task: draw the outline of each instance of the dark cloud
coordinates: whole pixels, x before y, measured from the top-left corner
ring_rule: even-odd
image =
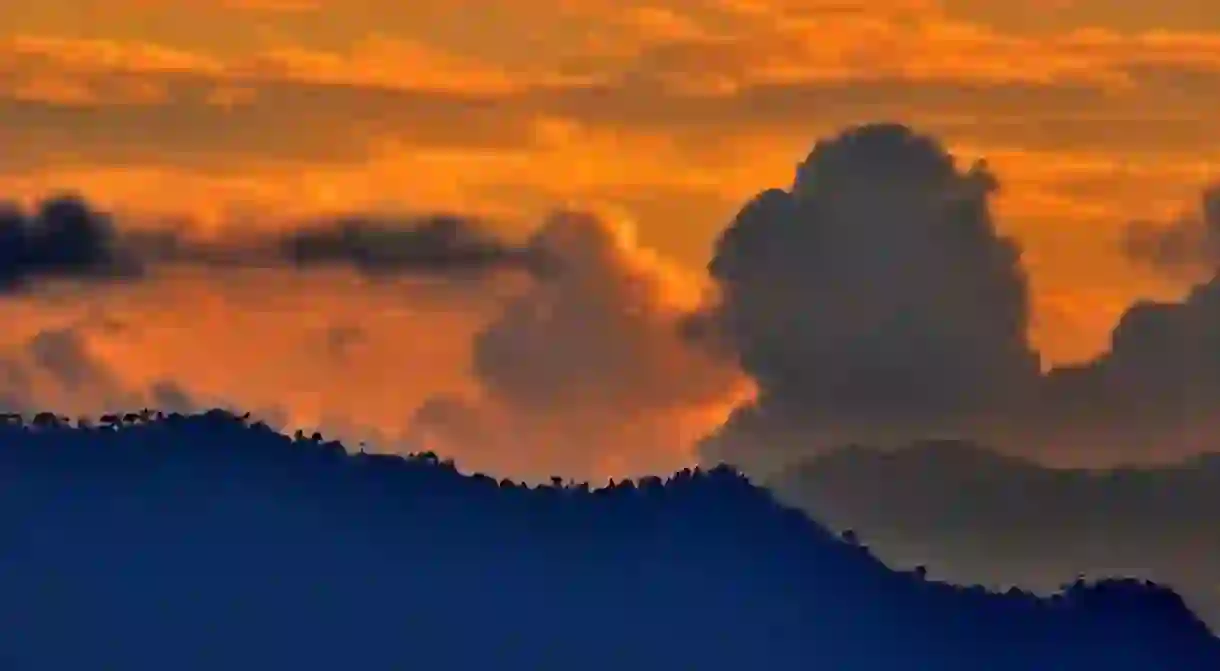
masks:
[[[878,430],[909,434],[955,432],[1008,418],[1036,387],[1040,360],[1025,339],[1030,307],[1018,245],[995,232],[988,202],[998,183],[981,162],[964,171],[938,142],[900,125],[877,124],[851,128],[818,144],[798,167],[791,188],[766,190],[750,201],[718,239],[709,271],[722,293],[718,306],[689,325],[692,330],[736,353],[742,367],[760,386],[756,402],[738,409],[719,433],[704,442],[706,455],[738,462],[758,445],[820,435],[836,443]]]
[[[346,267],[371,277],[414,276],[477,278],[494,271],[514,271],[538,277],[558,270],[554,257],[498,235],[490,223],[462,215],[434,214],[430,215],[341,215],[304,221],[277,222],[260,230],[230,225],[214,236],[191,236],[182,225],[150,230],[133,230],[122,237],[126,250],[149,264],[180,264],[222,269],[259,268],[286,268],[306,270]]]
[[[1220,455],[1203,456],[1161,467],[1106,470],[1051,469],[1023,459],[1003,456],[969,444],[932,442],[895,452],[856,448],[838,450],[788,470],[769,484],[783,497],[837,529],[853,528],[885,560],[902,565],[925,564],[934,576],[964,584],[1017,585],[1049,591],[1077,576],[1128,575],[1154,579],[1174,586],[1215,627],[1220,620],[1220,537],[1213,529],[1220,510]]]
[[[719,239],[708,271],[720,290],[719,304],[685,324],[689,339],[735,358],[758,385],[757,399],[734,410],[722,428],[702,442],[703,457],[711,462],[725,460],[765,472],[802,454],[855,442],[891,447],[924,438],[974,438],[1000,450],[1063,465],[1164,462],[1217,447],[1220,353],[1220,277],[1198,285],[1181,302],[1138,302],[1129,307],[1114,328],[1109,349],[1088,361],[1040,372],[1038,357],[1028,342],[1029,296],[1018,246],[995,231],[988,202],[998,183],[981,162],[964,171],[936,141],[902,126],[877,124],[852,128],[818,144],[797,170],[791,188],[766,190],[748,202]],[[1166,267],[1214,267],[1220,229],[1220,189],[1210,189],[1203,198],[1202,214],[1142,238],[1129,235],[1129,250]]]
[[[545,254],[499,237],[485,222],[457,215],[380,216],[370,215],[337,216],[258,230],[231,224],[212,237],[192,235],[190,221],[167,219],[154,228],[116,226],[115,219],[76,194],[56,194],[41,200],[30,212],[13,203],[0,203],[0,287],[12,290],[27,286],[31,282],[57,278],[103,280],[140,278],[151,266],[192,265],[216,269],[273,268],[306,270],[344,266],[370,276],[409,275],[456,278],[481,276],[488,271],[513,270],[538,276],[559,270]]]
[[[0,204],[0,286],[10,289],[22,287],[30,280],[48,278],[106,278],[129,277],[139,274],[140,269],[133,259],[125,257],[116,246],[115,231],[109,216],[93,208],[82,198],[73,194],[61,194],[44,199],[29,213],[14,203]]]
[[[460,216],[437,215],[406,221],[351,217],[302,227],[286,234],[279,243],[279,254],[290,263],[303,268],[332,265],[347,265],[370,274],[413,272],[430,273],[458,273],[515,267],[544,273],[545,257],[522,246],[515,246],[498,238],[478,221]]]
[[[418,297],[445,300],[459,298],[445,291],[446,285],[462,286],[462,279],[475,281],[504,272],[538,279],[562,271],[556,257],[539,248],[500,235],[493,224],[474,217],[448,214],[360,214],[327,216],[306,220],[281,220],[269,214],[259,222],[230,221],[218,231],[205,231],[188,217],[113,216],[94,207],[85,197],[71,193],[45,197],[29,213],[16,204],[0,203],[0,290],[17,290],[49,279],[109,280],[145,278],[150,271],[170,267],[195,267],[211,271],[265,269],[307,272],[347,267],[369,278],[427,280],[420,287],[404,287],[404,291],[417,290]]]
[[[1124,233],[1123,250],[1128,258],[1172,275],[1196,275],[1200,273],[1210,274],[1220,267],[1220,184],[1207,187],[1202,194],[1200,208],[1196,213],[1184,214],[1169,223],[1157,223],[1146,221],[1131,222]]]

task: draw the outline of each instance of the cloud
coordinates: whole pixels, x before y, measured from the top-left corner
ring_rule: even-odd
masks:
[[[1106,348],[1086,361],[1052,368],[1043,376],[1037,402],[1025,416],[1023,438],[1056,464],[1076,464],[1128,462],[1165,463],[1188,455],[1220,449],[1214,437],[1220,425],[1215,417],[1220,405],[1220,386],[1209,372],[1215,367],[1220,346],[1220,200],[1220,185],[1204,188],[1197,209],[1166,222],[1134,221],[1124,229],[1120,244],[1128,259],[1156,270],[1175,280],[1188,279],[1195,281],[1181,298],[1155,300],[1143,297],[1126,306],[1111,329]]]
[[[285,234],[281,239],[279,254],[299,268],[337,264],[348,265],[370,274],[417,271],[427,273],[460,272],[515,267],[539,273],[546,272],[547,259],[531,249],[515,247],[493,235],[487,227],[469,218],[453,216],[433,216],[405,222],[380,221],[366,218],[344,218],[317,225],[309,225]]]
[[[989,200],[998,183],[981,162],[964,171],[938,142],[900,125],[877,124],[851,128],[817,144],[797,170],[791,188],[766,190],[748,202],[719,239],[708,270],[720,289],[720,304],[692,324],[700,341],[712,336],[731,351],[759,386],[758,400],[737,410],[724,428],[704,445],[707,455],[735,460],[747,446],[779,440],[793,429],[839,442],[870,433],[870,427],[894,432],[959,431],[977,423],[1003,419],[1034,390],[1040,361],[1027,342],[1028,307],[1027,284],[1016,242],[997,234],[989,213]],[[778,434],[763,426],[790,425]]]
[[[1099,456],[1129,461],[1164,461],[1218,448],[1215,435],[1220,424],[1215,417],[1220,405],[1220,384],[1213,374],[1220,348],[1220,278],[1215,277],[1194,287],[1182,301],[1139,301],[1127,308],[1112,331],[1109,350],[1083,364],[1053,368],[1046,375],[1039,407],[1040,423],[1047,429],[1043,441],[1056,447],[1056,451],[1080,455],[1073,461],[1094,460]]]
[[[439,395],[424,403],[414,414],[410,439],[457,457],[466,467],[536,479],[558,472],[588,479],[666,471],[690,462],[684,446],[716,420],[707,410],[730,401],[743,382],[734,368],[686,345],[678,331],[682,318],[702,300],[700,283],[638,245],[628,224],[568,210],[554,215],[528,239],[528,248],[558,258],[560,268],[514,299],[475,336],[471,369],[479,388],[470,395]]]
[[[1128,258],[1174,276],[1207,276],[1220,267],[1220,183],[1206,188],[1201,196],[1201,206],[1197,213],[1183,214],[1167,224],[1147,221],[1136,221],[1129,224],[1123,237],[1123,250]]]
[[[10,289],[21,287],[30,280],[46,278],[106,278],[129,277],[139,274],[140,268],[132,259],[124,257],[115,246],[115,233],[111,219],[75,195],[56,195],[41,201],[31,213],[14,204],[0,205],[0,285]]]
[[[49,327],[39,331],[0,358],[0,365],[5,371],[0,387],[0,396],[10,403],[13,411],[28,413],[44,411],[95,416],[108,412],[132,411],[147,405],[149,400],[166,400],[168,393],[176,394],[175,400],[190,406],[189,395],[171,382],[160,382],[148,390],[132,387],[122,381],[112,368],[91,348],[86,324],[80,323]]]
[[[74,391],[93,382],[108,387],[114,386],[109,372],[89,355],[80,336],[76,331],[68,329],[43,330],[32,338],[28,344],[28,350],[35,364],[49,373],[69,391]]]
[[[890,447],[925,438],[970,438],[1004,451],[1059,465],[1165,462],[1216,448],[1220,386],[1209,372],[1220,362],[1220,275],[1194,287],[1182,301],[1140,300],[1128,306],[1113,328],[1108,349],[1090,359],[1041,372],[1039,357],[1028,342],[1030,299],[1019,246],[995,231],[989,203],[999,184],[982,161],[963,171],[936,140],[899,125],[875,124],[851,128],[820,142],[798,167],[791,188],[766,190],[749,201],[719,238],[708,270],[719,290],[719,303],[685,322],[688,339],[736,360],[758,386],[757,398],[735,409],[723,426],[701,442],[706,461],[729,461],[764,472],[804,454],[855,442]],[[1216,191],[1208,190],[1200,219],[1185,220],[1158,242],[1134,246],[1162,264],[1204,263],[1217,207]]]
[[[124,237],[127,250],[150,267],[193,267],[216,271],[251,269],[267,269],[305,273],[345,268],[371,279],[392,279],[437,280],[459,286],[463,281],[476,282],[506,273],[538,278],[559,271],[554,258],[501,236],[490,227],[472,217],[452,215],[387,216],[343,215],[260,227],[262,230],[243,231],[232,226],[210,235],[194,236],[170,229],[136,231]],[[448,294],[435,281],[425,290],[439,298]]]

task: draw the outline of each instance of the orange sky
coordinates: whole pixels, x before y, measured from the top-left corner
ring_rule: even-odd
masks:
[[[0,193],[23,199],[68,187],[133,220],[180,214],[213,225],[269,226],[294,216],[351,209],[447,210],[488,214],[523,234],[561,205],[589,207],[634,225],[637,239],[614,242],[626,255],[655,251],[657,313],[692,302],[712,240],[746,198],[768,186],[785,186],[814,141],[849,123],[896,119],[941,137],[963,160],[985,155],[1004,185],[996,207],[1001,229],[1022,241],[1035,292],[1035,340],[1049,363],[1083,358],[1099,350],[1120,310],[1138,296],[1177,297],[1186,288],[1123,260],[1117,236],[1130,219],[1167,217],[1195,207],[1200,189],[1220,169],[1220,16],[1211,0],[1116,3],[1109,0],[663,0],[341,0],[47,0],[15,5],[0,34]],[[470,338],[495,310],[495,298],[477,293],[441,299],[391,285],[368,286],[349,274],[285,276],[269,273],[170,275],[124,289],[58,293],[49,289],[0,304],[13,345],[41,328],[74,324],[121,385],[139,386],[170,378],[202,397],[230,399],[249,408],[283,405],[299,420],[399,431],[420,401],[437,392],[470,390]],[[675,412],[706,425],[727,404],[690,389],[692,406]],[[327,347],[332,329],[361,331],[340,356]],[[46,398],[88,409],[90,400],[67,393]],[[684,458],[673,454],[644,464],[667,466]],[[98,313],[123,328],[96,326]]]

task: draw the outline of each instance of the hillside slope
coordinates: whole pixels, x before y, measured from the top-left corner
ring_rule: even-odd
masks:
[[[106,428],[0,426],[0,667],[11,671],[70,669],[176,670],[231,669],[700,669],[833,669],[837,671],[1127,669],[1220,669],[1220,644],[1169,589],[1131,581],[1074,586],[1055,599],[956,588],[890,570],[862,548],[842,541],[727,468],[590,490],[583,487],[526,487],[461,473],[429,454],[408,458],[346,454],[337,443],[292,439],[219,411]]]

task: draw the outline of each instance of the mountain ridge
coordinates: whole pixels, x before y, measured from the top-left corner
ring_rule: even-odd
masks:
[[[889,568],[864,546],[841,538],[727,466],[590,487],[586,484],[529,486],[460,471],[431,453],[403,457],[346,452],[340,443],[301,435],[291,438],[222,410],[198,414],[115,420],[110,427],[71,427],[45,415],[38,426],[0,425],[0,522],[8,530],[0,573],[0,663],[13,670],[59,668],[187,669],[351,666],[368,669],[425,668],[643,669],[832,668],[845,670],[1022,669],[1183,669],[1220,667],[1220,642],[1170,588],[1129,579],[1072,584],[1055,597],[953,586]]]

